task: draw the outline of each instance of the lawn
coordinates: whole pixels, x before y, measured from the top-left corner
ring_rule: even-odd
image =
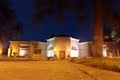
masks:
[[[76,59],[72,61],[72,62],[85,65],[93,67],[102,69],[107,70],[118,72],[120,72],[120,58],[110,58],[112,59],[106,58],[95,58],[91,59]]]

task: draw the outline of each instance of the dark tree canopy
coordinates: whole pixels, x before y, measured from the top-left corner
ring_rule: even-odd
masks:
[[[41,21],[45,21],[43,20],[47,18],[49,19],[53,18],[59,21],[63,24],[64,24],[65,20],[65,15],[64,15],[66,11],[68,11],[75,15],[76,17],[76,21],[81,24],[82,23],[85,21],[91,22],[90,19],[89,11],[93,10],[93,35],[94,33],[93,38],[93,48],[94,46],[93,53],[95,57],[99,56],[97,57],[102,56],[103,42],[103,25],[104,23],[104,27],[111,28],[112,22],[114,21],[113,18],[114,4],[114,0],[35,0],[34,3],[34,7],[35,11],[33,15],[32,16],[32,21],[33,23],[37,23],[38,24],[43,22]]]
[[[8,39],[9,40],[19,35],[17,34],[22,30],[22,26],[17,26],[21,24],[22,24],[22,23],[18,21],[17,23],[16,19],[17,21],[17,18],[13,9],[10,8],[10,0],[0,0],[0,41],[3,42],[2,39],[3,37],[7,37]]]
[[[8,7],[10,7],[10,3],[9,0],[0,0],[0,25],[5,26],[11,24],[15,18],[15,14],[13,10]]]
[[[90,0],[35,0],[34,2],[34,6],[35,12],[32,16],[32,20],[34,23],[38,23],[38,24],[44,20],[46,18],[51,19],[49,18],[54,18],[58,20],[59,21],[64,24],[65,21],[63,20],[65,20],[64,17],[65,12],[67,11],[71,12],[75,14],[76,18],[79,23],[87,20],[88,18],[88,12],[90,8],[88,7],[89,5],[85,2],[89,1],[90,3]]]
[[[7,55],[7,47],[10,47],[7,45],[7,46],[4,44],[9,43],[7,42],[13,39],[18,39],[18,35],[19,37],[21,33],[20,33],[22,30],[23,24],[19,21],[18,21],[16,16],[14,10],[10,8],[10,0],[0,0],[0,43],[2,43],[2,49],[3,47],[2,55]],[[5,45],[6,47],[4,47]]]
[[[114,31],[117,33],[115,35],[114,38],[116,41],[120,41],[120,11],[116,11],[118,12],[114,11],[113,14],[112,24],[111,28],[111,32]]]

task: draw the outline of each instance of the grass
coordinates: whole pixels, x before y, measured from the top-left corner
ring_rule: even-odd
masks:
[[[93,67],[102,69],[107,70],[118,72],[120,72],[120,59],[113,59],[103,58],[99,58],[97,59],[77,59],[73,61],[72,62],[81,64]]]

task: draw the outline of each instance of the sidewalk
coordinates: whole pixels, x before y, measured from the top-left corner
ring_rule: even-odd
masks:
[[[120,73],[111,71],[104,70],[91,67],[86,66],[84,65],[72,63],[69,63],[75,67],[79,70],[83,72],[84,74],[85,72],[87,76],[88,75],[95,79],[96,80],[120,80]]]
[[[84,66],[85,65],[76,64],[65,61],[9,61],[11,62],[7,61],[1,61],[0,64],[0,80],[120,80],[120,73],[119,73],[108,71],[103,70],[90,67]]]

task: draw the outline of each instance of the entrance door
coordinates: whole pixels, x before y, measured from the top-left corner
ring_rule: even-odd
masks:
[[[65,50],[61,50],[59,51],[60,57],[60,59],[65,59]]]

